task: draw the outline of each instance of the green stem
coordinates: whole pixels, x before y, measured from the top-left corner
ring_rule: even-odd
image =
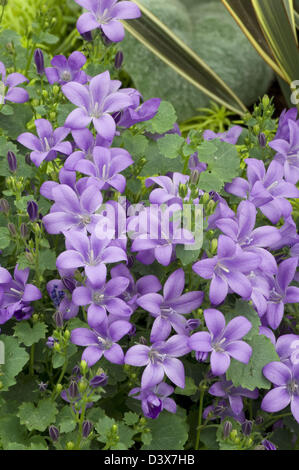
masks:
[[[205,391],[205,389],[201,387],[200,398],[199,406],[198,419],[197,433],[196,437],[195,450],[199,450],[200,435],[202,427],[201,425],[202,421],[203,406],[203,402]]]
[[[65,359],[62,370],[61,371],[60,375],[58,379],[57,384],[60,384],[65,374],[68,364],[68,359],[66,356]],[[54,389],[51,397],[54,401],[55,400],[59,392],[55,391],[55,389]]]
[[[75,448],[76,450],[80,450],[80,446],[82,437],[83,425],[85,417],[86,404],[85,400],[82,406],[80,419],[79,423],[78,438],[76,442]]]
[[[34,343],[31,347],[30,352],[30,360],[29,371],[29,375],[32,376],[34,375],[34,356],[35,350],[35,346]]]

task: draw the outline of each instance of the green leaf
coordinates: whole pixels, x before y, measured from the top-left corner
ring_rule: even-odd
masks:
[[[8,136],[13,139],[16,140],[19,135],[26,130],[26,124],[30,121],[33,115],[31,108],[25,104],[15,104],[12,106],[13,110],[13,114],[6,116],[0,114],[0,128],[8,133]]]
[[[69,406],[64,406],[59,412],[59,414],[57,418],[56,425],[59,429],[61,434],[62,433],[66,433],[71,432],[76,428],[76,423],[72,414],[71,410]]]
[[[28,268],[26,267],[32,268],[34,265],[34,263],[29,262],[26,256],[26,253],[24,252],[19,255],[18,255],[17,259],[18,267],[22,270]]]
[[[0,227],[0,249],[2,250],[6,248],[10,245],[11,238],[10,237],[10,233],[7,227]]]
[[[279,358],[275,350],[275,348],[268,337],[261,335],[257,335],[247,341],[252,348],[252,355],[248,364],[244,364],[231,358],[231,363],[226,375],[227,379],[232,381],[235,387],[241,386],[250,390],[254,390],[256,387],[260,389],[267,389],[271,388],[271,384],[263,375],[262,370],[265,365],[273,361],[279,361]]]
[[[246,301],[240,299],[236,299],[235,306],[232,312],[226,315],[227,322],[233,318],[237,316],[243,316],[247,318],[251,322],[252,326],[251,330],[247,334],[243,339],[246,341],[251,339],[255,336],[259,335],[259,328],[261,324],[260,319],[257,313],[253,307]]]
[[[176,254],[178,259],[182,262],[183,266],[186,266],[190,264],[195,262],[198,258],[201,250],[201,248],[196,250],[185,249],[184,245],[177,245],[176,248]]]
[[[177,116],[174,108],[172,104],[166,101],[162,101],[160,105],[159,109],[155,117],[151,120],[144,123],[145,130],[151,133],[163,134],[172,129],[177,120]]]
[[[166,134],[165,136],[158,140],[158,147],[161,154],[167,158],[172,159],[177,158],[180,153],[181,148],[185,141],[183,137],[182,137],[177,134]]]
[[[40,401],[36,407],[33,403],[23,403],[19,408],[17,415],[20,419],[21,424],[25,425],[29,431],[37,430],[41,432],[45,431],[49,426],[55,422],[58,411],[54,402],[50,399],[44,399]]]
[[[121,139],[124,147],[130,154],[134,160],[143,156],[144,156],[148,145],[148,140],[145,136],[141,135],[132,135],[130,131],[126,130],[122,135],[122,139]]]
[[[28,347],[38,342],[40,339],[45,338],[47,330],[47,326],[45,323],[41,322],[36,323],[31,327],[30,323],[25,321],[17,323],[14,329],[15,333],[13,334],[20,340],[18,341]]]
[[[1,335],[0,337],[2,342],[4,343],[5,351],[5,364],[1,365],[1,371],[4,373],[1,377],[1,381],[3,385],[2,391],[9,390],[7,389],[16,383],[16,377],[23,368],[28,361],[29,360],[29,356],[25,349],[19,346],[17,339],[10,336],[5,336]]]
[[[5,416],[1,416],[0,421],[0,440],[2,444],[4,450],[7,450],[9,445],[12,443],[15,443],[21,445],[26,445],[26,429],[22,426],[20,424],[19,420],[17,416],[11,415],[7,415]]]
[[[174,393],[177,394],[186,396],[190,396],[193,395],[198,391],[198,387],[195,385],[194,380],[190,377],[186,377],[185,383],[185,387],[184,389],[177,387],[176,386]]]
[[[75,106],[74,105],[70,103],[65,103],[67,104],[60,104],[58,105],[57,114],[57,120],[58,126],[63,126],[67,117],[75,108]]]
[[[204,444],[206,449],[209,450],[219,450],[219,446],[216,440],[216,433],[217,429],[215,428],[203,428],[200,435],[200,441]]]
[[[130,411],[131,412],[125,412],[124,417],[124,422],[129,426],[131,426],[135,424],[139,421],[139,416],[137,414]]]
[[[39,254],[39,267],[41,272],[43,272],[46,270],[52,270],[50,271],[56,270],[56,256],[55,252],[49,249],[44,249],[46,250],[41,250]]]
[[[123,423],[119,423],[118,425],[118,429],[119,443],[123,445],[125,450],[129,449],[134,444],[134,440],[132,438],[136,433],[134,430],[127,426]],[[116,446],[114,447],[115,446],[111,447],[112,450],[116,449]]]
[[[185,419],[176,414],[172,414],[164,410],[157,419],[148,421],[147,426],[151,431],[152,439],[150,445],[143,445],[141,450],[184,450],[184,445],[188,438],[188,426]]]
[[[12,115],[13,113],[14,112],[12,107],[6,104],[6,105],[3,106],[1,110],[1,114],[6,115]]]
[[[59,37],[47,32],[41,32],[38,36],[34,36],[35,43],[36,42],[48,44],[55,44],[58,42],[59,38]]]
[[[151,176],[159,174],[166,174],[169,170],[169,166],[170,164],[169,159],[166,158],[160,153],[157,142],[153,141],[150,141],[145,153],[146,162],[140,174],[142,176]],[[176,171],[180,172],[183,170],[183,166],[181,158],[177,157],[179,158],[172,159],[171,164],[171,171]]]

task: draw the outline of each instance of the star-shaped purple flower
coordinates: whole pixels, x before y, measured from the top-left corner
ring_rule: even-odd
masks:
[[[72,146],[70,142],[63,142],[71,130],[65,127],[59,127],[54,132],[50,122],[45,119],[39,119],[35,121],[36,128],[39,138],[33,134],[27,132],[20,135],[17,139],[17,141],[26,147],[32,150],[30,157],[33,162],[38,168],[44,160],[47,161],[54,160],[57,156],[57,152],[59,152],[68,155],[72,152]]]
[[[6,75],[6,69],[4,64],[0,60],[0,105],[4,105],[7,100],[14,103],[26,103],[29,99],[29,95],[27,91],[22,88],[16,88],[21,84],[25,82],[30,82],[27,78],[21,74],[16,72],[8,75]]]
[[[82,14],[77,21],[77,28],[80,34],[86,33],[95,29],[100,28],[108,39],[114,42],[118,42],[124,39],[125,32],[123,26],[119,20],[134,19],[140,17],[141,13],[138,7],[134,2],[128,1],[123,1],[119,2],[116,0],[75,0],[77,4],[89,11]]]
[[[54,56],[51,62],[52,67],[45,68],[45,72],[48,80],[50,84],[59,83],[61,86],[71,81],[77,82],[83,84],[87,83],[88,78],[85,72],[80,69],[86,64],[86,58],[83,53],[78,51],[74,51],[69,57],[68,59],[63,55]]]
[[[231,357],[245,364],[249,362],[252,353],[252,349],[245,341],[240,341],[250,330],[252,326],[248,319],[242,316],[238,316],[234,318],[226,325],[224,315],[219,311],[215,309],[205,309],[204,316],[209,332],[202,331],[193,334],[189,339],[189,345],[192,350],[204,352],[211,352],[210,360],[212,373],[215,375],[221,375],[225,373],[229,367]]]
[[[176,404],[174,400],[168,397],[174,392],[174,388],[164,382],[162,382],[154,387],[146,388],[148,389],[136,388],[132,389],[128,394],[133,398],[141,401],[141,405],[144,416],[151,419],[156,419],[164,408],[171,413],[176,413]]]

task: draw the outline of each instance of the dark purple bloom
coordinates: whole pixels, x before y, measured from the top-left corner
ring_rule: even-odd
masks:
[[[36,202],[32,200],[27,202],[27,212],[31,221],[35,221],[38,217],[38,206]]]
[[[34,60],[38,74],[41,75],[45,72],[44,62],[44,58],[43,53],[41,49],[37,48],[34,52]]]
[[[137,302],[139,306],[150,312],[155,319],[151,332],[150,342],[164,341],[170,334],[172,326],[176,332],[180,334],[186,333],[186,320],[182,315],[190,313],[201,305],[204,296],[203,292],[199,291],[188,292],[182,295],[185,285],[185,275],[183,269],[179,269],[170,275],[164,286],[163,292],[163,296],[156,293],[148,293],[138,298]]]
[[[70,55],[68,59],[62,55],[58,55],[54,57],[51,61],[52,67],[47,67],[45,71],[47,78],[50,84],[59,83],[61,86],[69,82],[77,82],[83,84],[87,84],[88,78],[85,72],[80,69],[86,64],[86,58],[82,52],[76,51]]]
[[[75,0],[77,3],[88,11],[80,16],[77,22],[77,28],[80,34],[86,33],[95,29],[100,28],[108,39],[114,42],[118,42],[123,40],[125,33],[123,25],[119,20],[130,19],[134,19],[140,17],[141,13],[138,7],[134,2],[128,1],[123,1],[119,2],[116,0]]]
[[[89,383],[90,387],[94,388],[103,387],[108,384],[108,376],[104,373],[101,374],[96,376],[95,376],[91,379]]]
[[[9,151],[7,154],[7,159],[9,168],[11,172],[16,172],[17,168],[17,160],[15,154],[13,152]]]
[[[99,135],[108,140],[112,140],[115,134],[116,128],[115,122],[111,114],[119,111],[131,105],[132,101],[128,94],[118,92],[121,85],[119,81],[110,79],[109,70],[92,78],[88,86],[72,81],[62,86],[62,91],[69,100],[69,101],[79,107],[70,113],[65,122],[65,126],[74,130],[78,129],[82,129],[86,127],[92,122]]]
[[[19,73],[13,73],[7,76],[6,75],[6,69],[3,63],[0,60],[0,105],[4,105],[7,100],[14,103],[24,103],[29,100],[29,96],[27,91],[22,88],[16,88],[21,84],[30,81],[26,77]]]
[[[139,388],[135,388],[130,391],[128,395],[136,399],[141,401],[141,405],[144,416],[151,419],[156,419],[164,408],[171,413],[176,413],[176,405],[174,400],[168,397],[174,392],[174,388],[164,382],[162,382],[155,386],[145,389]]]
[[[207,352],[211,352],[211,370],[214,375],[223,375],[230,366],[230,356],[246,365],[249,361],[252,353],[252,348],[245,342],[240,340],[249,332],[252,327],[251,323],[244,317],[240,316],[234,317],[226,326],[224,315],[219,311],[215,309],[206,309],[204,312],[205,322],[210,332],[198,332],[192,335],[189,339],[189,344],[190,348],[196,351]]]
[[[284,312],[284,303],[299,303],[299,288],[294,286],[288,286],[293,281],[296,271],[298,261],[297,258],[290,258],[280,263],[277,274],[273,280],[270,280],[270,292],[266,315],[269,326],[274,329],[278,328],[282,320]]]
[[[164,374],[177,386],[183,388],[185,387],[185,376],[184,367],[181,361],[176,358],[191,352],[188,343],[188,337],[183,335],[175,335],[166,341],[159,341],[151,346],[141,345],[132,346],[127,352],[125,356],[125,363],[135,366],[146,366],[143,372],[141,380],[141,388],[144,389],[152,387],[158,384],[163,380]]]
[[[10,282],[4,284],[1,288],[2,298],[0,314],[0,323],[3,324],[13,316],[17,317],[17,320],[26,319],[30,317],[32,313],[32,308],[29,304],[33,301],[39,300],[42,296],[41,292],[36,286],[27,283],[29,275],[29,268],[20,271],[17,264],[14,271],[14,279],[11,279]],[[1,277],[7,282],[8,277],[5,272],[0,272]],[[5,268],[1,268],[2,271]]]
[[[75,344],[81,346],[86,346],[81,359],[86,361],[89,367],[91,367],[99,361],[103,355],[110,363],[123,364],[124,356],[122,348],[117,343],[120,339],[128,333],[131,328],[131,324],[129,322],[120,320],[114,322],[109,325],[108,320],[105,320],[100,323],[97,319],[95,315],[91,315],[88,321],[89,325],[92,329],[82,328],[77,328],[72,331],[71,336],[71,341]]]
[[[92,276],[92,278],[88,278],[85,286],[77,287],[74,291],[72,297],[73,302],[77,305],[85,306],[89,305],[88,312],[88,322],[94,323],[95,318],[99,324],[107,318],[106,311],[110,312],[109,320],[124,319],[129,320],[132,310],[119,296],[125,291],[129,283],[128,279],[124,277],[116,277],[105,283],[105,278],[101,278],[100,276]]]
[[[209,294],[211,302],[215,305],[220,304],[226,298],[229,288],[244,298],[250,297],[252,289],[249,279],[243,273],[249,273],[257,268],[260,263],[260,256],[255,253],[243,251],[232,239],[224,235],[220,235],[218,241],[218,249],[217,256],[200,260],[193,265],[193,269],[197,274],[205,279],[211,279],[210,289]]]
[[[70,230],[84,230],[85,228],[91,233],[100,219],[100,215],[95,214],[101,206],[103,201],[102,194],[96,186],[91,185],[86,188],[80,196],[71,188],[66,185],[62,184],[57,186],[53,189],[52,193],[55,203],[51,208],[50,214],[43,217],[43,223],[48,233],[56,234]]]
[[[124,176],[119,173],[124,170],[133,163],[133,161],[130,155],[125,149],[117,148],[113,148],[109,149],[104,147],[94,147],[92,160],[88,160],[84,158],[79,160],[74,164],[73,168],[83,174],[90,176],[90,184],[95,184],[100,189],[106,190],[110,187],[122,193],[125,189],[126,184],[126,180]]]
[[[267,379],[276,386],[266,394],[262,401],[261,408],[265,411],[272,413],[282,410],[290,404],[292,413],[296,421],[299,422],[299,365],[288,365],[284,363],[274,361],[266,365],[263,369],[263,373]]]
[[[221,381],[213,384],[210,388],[209,393],[214,396],[223,398],[228,399],[230,404],[231,408],[236,415],[238,415],[242,412],[243,408],[243,404],[242,397],[254,399],[258,399],[258,389],[253,390],[253,391],[245,389],[241,387],[234,387],[233,382],[225,380],[224,376]]]
[[[123,53],[122,51],[118,51],[115,57],[115,59],[114,63],[115,67],[117,70],[121,68],[123,61],[124,58]]]
[[[48,161],[53,160],[57,157],[57,152],[59,152],[69,156],[72,150],[72,146],[70,142],[63,141],[67,136],[69,134],[70,130],[64,127],[57,128],[54,132],[51,123],[44,119],[39,119],[35,121],[35,123],[39,137],[27,132],[22,134],[18,137],[17,141],[26,147],[32,150],[30,157],[33,162],[38,168],[44,160]]]
[[[60,434],[58,428],[56,426],[52,425],[49,428],[49,435],[51,439],[53,442],[57,442],[59,438]]]

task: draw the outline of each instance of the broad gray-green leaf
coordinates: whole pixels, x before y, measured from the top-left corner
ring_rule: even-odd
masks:
[[[185,419],[176,414],[173,414],[164,410],[157,419],[148,421],[147,426],[151,431],[152,437],[152,442],[148,445],[143,445],[141,449],[144,450],[183,450],[188,437],[188,426]]]
[[[2,391],[8,390],[8,388],[16,383],[16,377],[23,368],[28,361],[29,360],[29,356],[25,349],[19,346],[17,339],[10,336],[1,335],[0,340],[4,343],[5,351],[5,364],[1,366],[1,370],[3,374],[0,378],[3,385]]]

